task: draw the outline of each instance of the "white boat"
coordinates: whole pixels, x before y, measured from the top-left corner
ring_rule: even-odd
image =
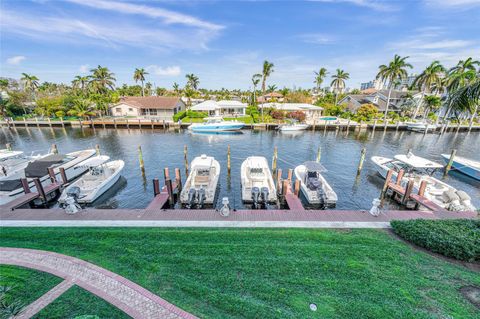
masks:
[[[93,149],[88,149],[69,153],[64,155],[62,154],[50,154],[30,162],[27,165],[17,177],[2,181],[0,181],[0,205],[8,203],[18,197],[23,195],[24,191],[20,179],[25,177],[29,183],[30,188],[32,192],[36,191],[33,179],[38,177],[44,188],[52,183],[47,168],[52,167],[56,177],[57,181],[61,181],[60,168],[64,168],[68,180],[74,179],[85,172],[88,169],[74,169],[75,166],[93,156],[97,152]]]
[[[476,210],[471,202],[471,198],[464,191],[458,190],[451,186],[431,176],[437,170],[443,168],[442,165],[424,158],[416,156],[411,153],[404,155],[395,155],[394,159],[377,156],[373,156],[370,160],[375,164],[380,175],[385,179],[389,170],[393,169],[393,174],[392,179],[396,180],[398,172],[402,169],[404,170],[404,176],[400,184],[405,187],[410,179],[414,179],[414,192],[418,192],[422,181],[426,181],[427,185],[423,196],[441,207],[453,211],[457,211]]]
[[[212,157],[202,154],[201,156],[197,157],[191,162],[189,175],[184,185],[180,195],[180,202],[190,208],[196,205],[196,206],[200,208],[205,204],[214,204],[220,172],[220,164]]]
[[[277,200],[276,189],[272,175],[266,157],[251,156],[244,160],[241,166],[242,199],[244,202],[251,203],[256,207],[262,204],[273,203]]]
[[[308,129],[309,125],[308,124],[304,124],[293,121],[292,122],[285,124],[279,126],[278,129],[283,132],[292,131],[302,131]]]
[[[479,181],[480,181],[480,161],[477,161],[459,156],[455,156],[452,165],[452,169],[458,171]],[[449,162],[450,156],[449,154],[441,154],[442,157],[445,161],[447,163]]]
[[[235,131],[240,130],[246,125],[242,122],[236,121],[224,121],[222,117],[207,117],[203,123],[193,123],[187,128],[193,132],[214,132],[231,131]]]
[[[296,167],[294,171],[296,179],[300,181],[301,190],[307,200],[311,204],[321,205],[324,207],[335,207],[338,199],[337,195],[321,173],[327,170],[319,163],[313,161],[309,161]]]
[[[104,155],[100,155],[91,158],[75,166],[75,169],[86,169],[89,171],[64,189],[58,201],[59,203],[64,204],[69,196],[74,198],[77,203],[92,203],[114,185],[121,176],[121,173],[124,167],[124,161],[120,160],[108,161],[110,158]]]
[[[435,124],[431,124],[427,122],[408,122],[404,124],[408,125],[407,126],[407,130],[409,130],[419,132],[425,132],[425,130],[429,131],[433,131],[437,129],[437,125]]]
[[[36,155],[26,156],[23,151],[18,151],[0,150],[0,182],[14,179],[18,179],[23,175],[23,170],[27,167],[28,163],[37,159],[47,156],[49,154],[41,155],[40,154]]]

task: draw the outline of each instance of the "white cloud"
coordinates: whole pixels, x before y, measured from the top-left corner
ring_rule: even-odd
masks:
[[[171,66],[163,67],[155,65],[151,65],[146,67],[147,71],[148,71],[156,75],[165,76],[177,76],[181,74],[181,68],[178,66]]]
[[[392,11],[397,9],[397,7],[393,5],[392,4],[393,1],[389,2],[388,1],[376,0],[309,0],[312,1],[316,2],[333,3],[348,3],[359,6],[365,7],[376,10],[381,11]],[[467,1],[469,0],[464,0]],[[473,1],[475,0],[470,0]]]
[[[68,1],[80,5],[88,6],[93,8],[114,11],[126,14],[135,14],[142,15],[154,18],[160,18],[167,24],[179,24],[211,30],[219,30],[224,28],[223,26],[199,19],[195,17],[172,11],[160,8],[123,2],[117,2],[102,0],[67,0]]]
[[[318,33],[311,33],[309,34],[303,34],[298,37],[302,40],[302,41],[306,43],[322,45],[329,44],[333,43],[333,42],[332,38],[324,34]]]
[[[88,64],[83,64],[85,65],[81,65],[79,68],[79,72],[83,74],[87,73],[89,71],[90,67]]]
[[[208,30],[197,28],[186,28],[176,29],[165,25],[158,27],[143,27],[126,23],[119,25],[107,20],[99,22],[88,21],[72,18],[61,18],[54,16],[40,16],[3,10],[0,25],[2,32],[8,32],[44,41],[50,41],[84,43],[88,40],[93,43],[115,48],[127,46],[155,48],[161,50],[173,49],[199,51],[208,49],[207,44],[217,35],[217,31]]]
[[[27,58],[24,56],[18,55],[20,56],[14,56],[7,59],[7,64],[14,65],[18,65]]]
[[[426,4],[432,7],[451,8],[460,9],[464,9],[480,5],[480,0],[425,0]]]

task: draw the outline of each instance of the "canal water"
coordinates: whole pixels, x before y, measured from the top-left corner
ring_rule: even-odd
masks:
[[[480,161],[480,133],[468,133],[423,134],[411,132],[396,132],[370,131],[354,132],[328,131],[283,133],[274,131],[243,131],[239,134],[195,134],[186,130],[176,131],[125,129],[36,128],[20,128],[12,129],[2,128],[0,135],[0,146],[10,142],[14,149],[22,150],[28,153],[34,151],[47,151],[52,143],[56,143],[60,152],[65,153],[87,148],[94,148],[96,144],[100,145],[102,154],[108,155],[113,159],[121,159],[125,161],[125,167],[122,178],[117,185],[95,203],[94,207],[105,208],[145,208],[153,197],[152,179],[156,177],[163,180],[163,167],[169,167],[172,176],[174,167],[181,168],[183,181],[185,181],[183,155],[184,144],[188,147],[189,163],[196,156],[203,154],[216,157],[221,166],[220,186],[217,207],[221,205],[221,197],[227,197],[236,209],[244,208],[241,200],[240,165],[245,158],[252,155],[265,156],[271,163],[274,147],[278,147],[278,167],[282,169],[285,178],[287,170],[306,161],[315,159],[318,147],[321,147],[321,162],[328,170],[324,175],[338,195],[337,209],[369,209],[374,198],[378,197],[384,181],[377,173],[369,157],[376,155],[391,157],[411,149],[414,154],[442,163],[441,153],[448,153],[455,147],[458,155]],[[465,191],[470,195],[475,206],[480,208],[480,183],[472,179],[455,172],[444,178],[442,172],[437,172],[434,176],[457,188]],[[367,151],[367,157],[361,174],[357,176],[356,171],[363,146]],[[137,146],[142,146],[146,175],[144,179],[139,166]],[[231,145],[231,177],[227,175],[227,145]],[[387,208],[396,208],[395,203],[387,203]]]

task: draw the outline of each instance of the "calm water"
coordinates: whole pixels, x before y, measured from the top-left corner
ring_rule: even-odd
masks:
[[[100,144],[102,154],[108,155],[113,159],[121,159],[125,160],[124,178],[108,193],[95,203],[96,207],[144,208],[153,197],[152,177],[163,178],[163,167],[169,167],[172,173],[175,167],[181,168],[183,175],[183,146],[188,145],[189,163],[196,156],[203,154],[213,156],[220,162],[221,168],[219,205],[223,196],[227,196],[237,209],[243,207],[240,196],[240,164],[247,156],[256,155],[264,156],[271,162],[274,147],[277,146],[279,156],[278,167],[282,168],[285,176],[287,170],[308,160],[314,160],[319,146],[321,147],[321,162],[329,170],[324,174],[338,195],[337,209],[369,209],[373,198],[378,197],[383,183],[369,159],[373,154],[392,157],[396,154],[406,153],[409,148],[416,154],[443,163],[440,154],[449,153],[452,148],[457,148],[457,154],[480,161],[480,133],[448,133],[443,135],[431,134],[426,135],[410,132],[354,132],[324,132],[281,133],[270,131],[245,131],[236,135],[217,135],[193,134],[187,131],[171,132],[145,130],[81,129],[20,128],[14,129],[1,128],[0,145],[11,142],[14,149],[23,150],[27,153],[31,151],[47,151],[52,143],[56,143],[60,152],[64,153],[87,148],[94,148],[95,144]],[[446,182],[459,189],[463,189],[470,195],[475,206],[480,207],[480,183],[460,174],[452,174],[445,178]],[[362,147],[367,147],[367,159],[361,174],[357,179],[356,171]],[[137,148],[142,145],[146,174],[145,180],[142,176],[138,163]],[[232,168],[231,177],[227,177],[226,164],[227,145],[231,145]],[[442,174],[437,172],[436,177],[442,178]]]

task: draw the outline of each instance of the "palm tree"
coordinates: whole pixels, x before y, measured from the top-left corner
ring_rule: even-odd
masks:
[[[193,89],[196,90],[198,89],[199,82],[199,78],[195,75],[192,73],[193,74],[188,74],[186,75],[187,81],[187,86],[188,86]]]
[[[315,76],[315,80],[314,83],[316,84],[317,92],[317,94],[320,90],[321,85],[323,82],[327,74],[328,74],[327,69],[322,67],[318,72],[314,71]]]
[[[70,110],[67,112],[70,116],[71,115],[83,118],[87,116],[92,116],[95,114],[91,109],[92,102],[88,99],[79,98],[75,100],[74,101],[74,107]]]
[[[273,85],[269,85],[267,88],[267,92],[270,93],[275,92],[277,89],[277,87],[274,83]]]
[[[92,75],[90,75],[90,84],[94,92],[99,93],[105,93],[109,89],[113,90],[115,86],[115,82],[116,80],[114,76],[107,67],[103,67],[99,65],[96,69],[91,69]]]
[[[35,95],[34,93],[37,88],[38,88],[39,84],[39,78],[33,75],[30,75],[26,73],[22,73],[22,78],[20,79],[24,86],[24,90],[26,91],[30,91],[32,95],[32,96],[35,100]]]
[[[85,90],[87,83],[88,85],[89,77],[87,76],[81,76],[77,75],[72,82],[73,89],[74,88],[80,88],[82,92],[83,91]]]
[[[182,92],[181,91],[180,87],[178,83],[174,82],[173,85],[174,92],[178,95]]]
[[[476,75],[478,76],[470,83],[456,90],[450,94],[447,103],[449,110],[453,110],[457,113],[469,112],[471,114],[470,123],[470,127],[473,123],[474,119],[477,114],[480,101],[480,76]]]
[[[423,72],[416,77],[411,87],[418,87],[422,92],[421,98],[417,104],[417,106],[413,115],[413,118],[415,118],[424,101],[426,102],[425,94],[433,91],[434,85],[439,91],[442,84],[442,79],[446,71],[446,69],[441,65],[439,61],[433,61]]]
[[[267,79],[274,71],[273,66],[274,68],[274,64],[269,62],[266,59],[263,64],[262,75],[262,94],[265,98],[266,81]],[[261,109],[261,114],[262,120],[263,122],[263,106]]]
[[[146,75],[149,73],[143,68],[136,68],[134,72],[133,78],[136,83],[139,81],[141,82],[142,90],[142,96],[145,96],[144,86],[145,76]]]
[[[191,97],[192,99],[195,95],[195,90],[189,86],[186,86],[184,90],[184,94],[188,99],[187,105],[187,109],[190,109],[191,105]]]
[[[440,97],[434,95],[424,96],[425,109],[423,117],[423,120],[425,120],[428,115],[430,111],[436,111],[441,105],[441,101]]]
[[[330,85],[332,86],[335,94],[335,106],[337,105],[338,99],[338,93],[341,93],[342,91],[345,87],[345,80],[349,80],[349,73],[347,73],[340,69],[336,69],[336,74],[332,76],[332,81]]]
[[[408,56],[404,57],[400,57],[399,55],[395,55],[393,60],[387,65],[382,65],[379,67],[379,71],[376,78],[382,81],[389,81],[389,90],[385,112],[384,119],[386,122],[387,118],[388,109],[390,102],[391,93],[394,86],[395,81],[402,80],[406,78],[408,74],[407,72],[407,68],[412,68],[412,65],[404,61],[408,58]]]
[[[254,104],[255,106],[257,102],[256,100],[256,96],[257,86],[259,83],[262,77],[262,75],[257,73],[253,75],[251,80],[254,88],[253,93],[253,98]]]

